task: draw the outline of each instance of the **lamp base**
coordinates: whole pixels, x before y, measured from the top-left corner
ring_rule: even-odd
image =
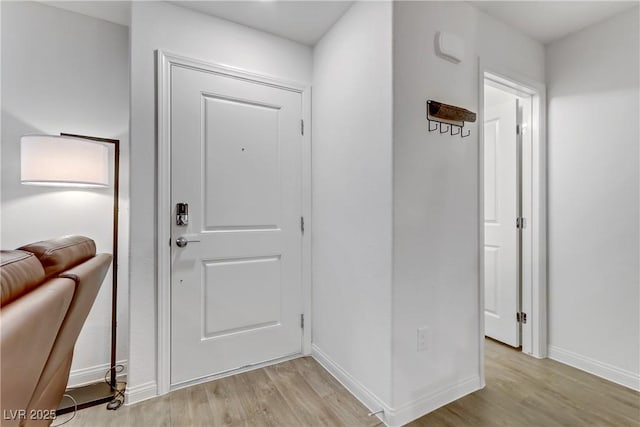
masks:
[[[109,384],[102,382],[71,389],[66,391],[65,394],[73,397],[76,401],[78,410],[105,403],[110,402],[115,396],[116,391],[112,390]],[[56,415],[60,415],[74,411],[75,406],[73,400],[67,397],[64,397],[56,411]]]

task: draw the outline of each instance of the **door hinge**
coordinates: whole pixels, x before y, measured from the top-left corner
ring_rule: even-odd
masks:
[[[301,329],[304,329],[304,314],[301,314],[300,317],[300,325]]]
[[[301,233],[302,231],[303,235],[305,230],[304,217],[301,217],[300,220]]]
[[[524,217],[517,217],[516,220],[516,228],[519,229],[524,229],[526,226],[526,221]]]
[[[301,119],[301,135],[304,135],[304,120]]]
[[[518,123],[516,126],[516,132],[518,136],[520,133],[520,126]]]
[[[527,322],[527,314],[523,312],[517,312],[516,315],[516,319],[518,323],[526,324]]]

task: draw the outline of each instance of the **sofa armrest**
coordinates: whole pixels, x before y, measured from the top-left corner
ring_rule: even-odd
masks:
[[[2,379],[0,389],[2,411],[3,415],[2,426],[18,425],[23,420],[19,418],[29,416],[28,412],[22,413],[17,411],[26,411],[34,393],[66,314],[73,298],[75,284],[71,279],[56,278],[48,281],[19,299],[2,307],[0,315],[0,360],[0,374]],[[48,409],[56,410],[57,406]]]
[[[66,383],[61,386],[61,390],[53,389],[50,385],[54,378],[61,376],[60,369],[67,369],[66,375],[67,379],[70,366],[69,359],[73,352],[74,346],[95,299],[106,274],[111,264],[112,256],[108,254],[99,254],[94,257],[75,267],[68,270],[63,273],[66,277],[72,277],[76,279],[74,296],[68,311],[65,317],[44,370],[39,381],[28,409],[46,409],[52,405],[57,407],[62,397]]]

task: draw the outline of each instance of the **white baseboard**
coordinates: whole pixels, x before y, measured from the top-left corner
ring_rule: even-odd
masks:
[[[68,387],[73,388],[90,384],[102,381],[104,381],[105,375],[110,367],[109,362],[95,366],[72,370],[70,373],[68,383]],[[124,366],[124,370],[120,373],[118,373],[118,376],[122,376],[126,375],[127,369],[127,360],[121,360],[116,363]]]
[[[461,380],[453,384],[439,389],[412,401],[404,404],[400,406],[391,413],[391,417],[393,421],[392,425],[398,426],[402,426],[435,410],[482,388],[481,379],[479,375],[474,375]]]
[[[389,427],[402,426],[430,412],[482,388],[480,376],[476,375],[460,380],[454,384],[440,389],[400,406],[396,409],[390,407],[318,348],[314,343],[312,349],[312,357],[316,360],[368,409],[373,412],[383,409],[384,413],[377,417]]]
[[[153,398],[157,396],[157,384],[155,380],[132,387],[127,387],[125,394],[125,404],[129,405]]]
[[[393,410],[373,393],[324,353],[314,344],[312,344],[312,357],[334,377],[355,397],[366,407],[372,412],[375,412],[383,409],[385,413],[377,415],[380,420],[388,426],[393,425],[388,422],[388,414]]]
[[[548,356],[549,358],[613,382],[640,392],[640,375],[588,357],[571,351],[550,345],[548,347]]]
[[[185,381],[177,384],[170,385],[170,391],[173,391],[216,380],[244,373],[292,360],[303,357],[302,353],[295,353],[293,354],[246,366],[239,368],[233,369],[216,374],[194,379],[194,380]]]

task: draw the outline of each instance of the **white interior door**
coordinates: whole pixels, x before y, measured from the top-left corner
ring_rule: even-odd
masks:
[[[188,225],[178,225],[172,219],[171,246],[171,384],[175,385],[223,372],[301,352],[302,334],[300,319],[302,311],[301,282],[301,131],[300,126],[302,102],[300,93],[257,82],[189,68],[172,67],[170,96],[171,194],[174,218],[177,203],[188,203]],[[177,245],[179,237],[189,241],[182,248]]]
[[[519,193],[518,138],[516,130],[518,114],[518,103],[515,96],[512,101],[494,106],[489,106],[485,109],[484,136],[484,225],[485,238],[484,247],[485,271],[485,335],[515,347],[520,346],[520,325],[515,318],[520,306],[519,271],[519,231],[516,226],[516,220],[519,215]]]

